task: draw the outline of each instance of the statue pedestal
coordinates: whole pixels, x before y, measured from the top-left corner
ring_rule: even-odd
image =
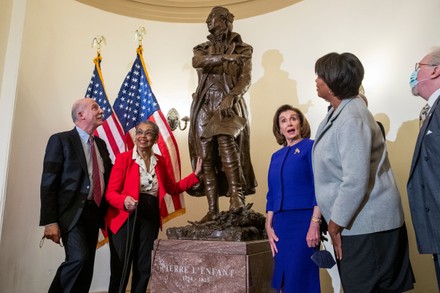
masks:
[[[262,240],[242,242],[188,240],[159,240],[155,241],[152,257],[151,292],[156,293],[203,292],[203,293],[238,292],[273,292],[270,286],[273,264],[270,246],[267,240]]]

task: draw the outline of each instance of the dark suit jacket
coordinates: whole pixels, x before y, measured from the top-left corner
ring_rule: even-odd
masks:
[[[49,138],[44,159],[41,186],[41,198],[40,225],[46,225],[52,223],[58,223],[61,233],[65,233],[74,227],[80,216],[87,199],[90,187],[90,180],[88,174],[86,159],[80,137],[75,127],[73,130],[59,133],[53,135]],[[95,137],[95,141],[104,166],[104,175],[105,187],[107,185],[112,165],[105,143],[102,139]],[[102,220],[108,205],[103,198],[100,208],[102,215]]]
[[[407,186],[410,208],[417,241],[418,249],[420,253],[440,253],[440,105],[439,107],[440,98],[438,98],[434,104],[420,131],[417,139]]]

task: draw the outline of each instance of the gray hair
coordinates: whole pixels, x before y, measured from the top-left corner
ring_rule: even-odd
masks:
[[[440,48],[436,48],[431,54],[430,52],[430,61],[429,63],[433,65],[440,65]]]
[[[83,111],[85,106],[83,102],[83,99],[78,99],[80,100],[75,101],[73,105],[72,104],[71,113],[72,120],[75,124],[76,123],[78,115],[78,113]]]

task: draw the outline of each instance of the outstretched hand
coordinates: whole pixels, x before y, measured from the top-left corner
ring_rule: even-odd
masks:
[[[202,169],[202,160],[199,156],[197,159],[196,167],[194,172],[197,177],[199,177],[201,175]]]

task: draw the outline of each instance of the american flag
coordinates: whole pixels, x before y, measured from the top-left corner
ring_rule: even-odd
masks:
[[[125,151],[124,133],[120,124],[108,100],[103,81],[100,65],[102,58],[99,54],[94,60],[95,66],[92,77],[86,92],[86,97],[94,99],[103,111],[104,111],[103,124],[96,129],[95,134],[106,142],[108,151],[109,151],[111,160],[114,164],[115,156],[118,154]]]
[[[159,128],[159,135],[157,143],[157,148],[155,147],[154,151],[163,157],[169,170],[172,170],[173,179],[177,182],[181,177],[181,165],[179,152],[176,140],[161,110],[154,94],[151,89],[147,73],[142,54],[142,48],[140,45],[137,50],[137,56],[131,69],[128,73],[123,83],[113,106],[115,112],[118,117],[125,132],[127,133],[140,122],[146,120],[150,120],[157,124]],[[178,196],[173,196],[166,194],[165,199],[166,209],[161,210],[162,223],[164,223],[177,216],[185,213],[185,206],[183,193]]]

